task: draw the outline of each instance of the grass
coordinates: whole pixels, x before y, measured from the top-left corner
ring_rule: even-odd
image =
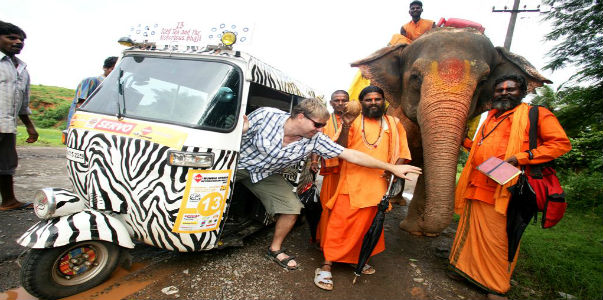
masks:
[[[53,128],[36,128],[39,135],[38,141],[34,143],[30,144],[24,141],[29,137],[24,126],[18,126],[17,131],[17,146],[42,146],[65,147],[61,142],[61,130]]]
[[[529,224],[522,238],[518,261],[512,279],[515,283],[507,296],[511,299],[563,299],[558,292],[562,292],[574,296],[578,299],[603,299],[603,211],[599,194],[591,192],[576,195],[577,184],[564,184],[567,199],[570,206],[579,207],[577,198],[584,197],[580,202],[593,203],[588,209],[569,209],[560,223],[549,229],[542,229],[540,225],[540,213],[537,224]],[[462,168],[462,164],[457,170],[457,180]],[[459,216],[454,213],[453,220],[458,222]],[[595,185],[600,188],[600,180]],[[592,198],[594,201],[585,201]]]
[[[603,218],[599,208],[598,212],[586,211],[568,211],[560,223],[549,229],[542,229],[539,224],[531,224],[526,230],[522,239],[521,248],[517,265],[513,278],[519,284],[512,287],[509,296],[513,299],[554,299],[559,298],[558,292],[570,294],[580,299],[603,299]],[[536,293],[531,292],[536,289]]]

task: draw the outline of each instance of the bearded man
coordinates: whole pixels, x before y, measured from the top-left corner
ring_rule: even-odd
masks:
[[[475,169],[483,162],[494,156],[514,165],[523,167],[548,162],[571,150],[570,142],[555,116],[547,109],[539,107],[538,130],[537,147],[529,151],[529,119],[528,114],[530,106],[520,101],[525,97],[527,89],[526,81],[522,76],[506,75],[496,80],[493,97],[493,107],[483,125],[479,129],[474,141],[465,140],[464,146],[470,150],[469,157],[459,180],[455,194],[455,212],[461,216],[449,258],[452,269],[458,274],[476,284],[488,292],[488,299],[506,299],[505,295],[509,290],[511,276],[518,256],[516,252],[514,262],[507,262],[508,244],[506,229],[506,213],[510,195],[508,188],[516,183],[517,178],[504,185],[500,185]]]
[[[326,230],[323,234],[324,242],[322,241],[324,257],[324,264],[315,271],[314,283],[320,288],[327,290],[333,290],[331,267],[333,262],[352,264],[357,263],[364,235],[368,230],[378,210],[377,206],[387,189],[387,181],[380,170],[367,168],[344,161],[340,161],[339,181],[335,193],[324,206],[329,210],[328,219],[321,218],[321,223],[325,223]],[[356,150],[366,154],[380,161],[399,164],[403,164],[410,159],[410,154],[407,144],[406,133],[398,118],[385,115],[385,99],[383,90],[375,86],[368,86],[361,91],[359,97],[362,107],[362,116],[348,121],[344,118],[343,129],[337,142],[346,141],[347,148]],[[371,257],[385,250],[383,230]],[[375,274],[375,269],[367,264],[363,270],[363,274]]]

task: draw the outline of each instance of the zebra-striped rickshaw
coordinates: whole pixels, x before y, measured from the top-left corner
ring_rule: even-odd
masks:
[[[185,252],[208,250],[230,246],[242,246],[242,238],[273,222],[260,202],[242,187],[235,186],[233,178],[239,157],[244,115],[259,107],[268,106],[288,111],[300,100],[306,97],[316,97],[315,93],[276,69],[245,53],[231,49],[236,35],[224,31],[221,45],[200,47],[161,47],[148,43],[135,43],[128,39],[120,40],[131,45],[123,54],[114,70],[76,112],[65,135],[67,164],[73,191],[47,187],[36,193],[34,201],[35,212],[42,220],[17,239],[20,245],[31,248],[22,261],[22,285],[30,294],[42,298],[61,298],[84,291],[105,281],[126,255],[121,255],[137,241],[164,249]],[[297,187],[304,167],[303,162],[285,176]]]

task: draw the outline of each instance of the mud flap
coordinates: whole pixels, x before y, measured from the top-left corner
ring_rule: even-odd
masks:
[[[131,239],[129,234],[123,223],[116,218],[97,211],[85,210],[75,214],[41,221],[34,225],[17,240],[18,244],[25,247],[37,249],[58,247],[72,243],[89,240],[101,240],[113,243],[126,248],[134,248],[134,244]]]

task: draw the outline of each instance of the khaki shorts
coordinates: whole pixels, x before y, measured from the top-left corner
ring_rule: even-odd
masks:
[[[293,186],[284,179],[282,175],[278,174],[274,174],[256,183],[251,183],[250,176],[247,170],[237,170],[236,175],[236,181],[241,183],[246,187],[258,198],[259,198],[268,213],[272,216],[276,214],[300,214],[300,212],[303,207],[297,195],[292,191]]]

